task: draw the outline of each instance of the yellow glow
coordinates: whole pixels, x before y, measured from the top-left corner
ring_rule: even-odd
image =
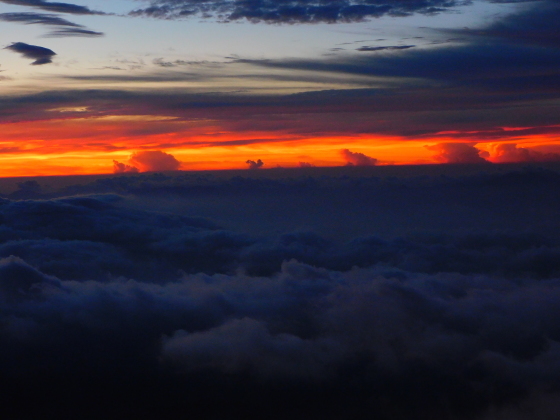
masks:
[[[340,153],[341,148],[361,153],[379,160],[377,165],[424,164],[434,164],[433,153],[424,146],[447,142],[465,142],[460,138],[454,138],[453,133],[448,132],[445,137],[439,135],[435,138],[408,139],[396,136],[356,135],[306,136],[284,132],[243,131],[233,132],[217,120],[199,119],[184,120],[173,116],[148,115],[102,116],[73,118],[69,116],[52,120],[3,124],[0,131],[0,176],[87,174],[111,173],[113,169],[113,159],[126,164],[132,153],[144,150],[161,150],[174,156],[183,163],[182,170],[209,170],[247,168],[246,161],[260,159],[265,163],[264,168],[283,167],[297,167],[302,162],[316,166],[338,166],[346,164]],[[533,147],[560,143],[560,134],[526,136],[506,141],[522,147]],[[505,142],[477,142],[476,147],[491,154],[494,146]],[[75,112],[79,108],[59,108],[60,113]]]

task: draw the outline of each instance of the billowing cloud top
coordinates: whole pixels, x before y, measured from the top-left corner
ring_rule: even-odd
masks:
[[[129,161],[133,167],[137,167],[141,172],[150,171],[172,171],[180,169],[181,163],[173,155],[157,150],[155,151],[142,151],[133,153],[130,158]]]

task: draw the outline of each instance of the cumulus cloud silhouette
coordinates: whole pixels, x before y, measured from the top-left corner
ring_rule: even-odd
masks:
[[[52,57],[56,55],[56,53],[50,49],[38,46],[27,44],[22,42],[18,42],[12,44],[4,49],[6,49],[22,54],[23,57],[34,60],[30,65],[42,65],[52,63]]]
[[[135,167],[124,163],[121,163],[115,160],[113,160],[113,172],[116,173],[137,173],[139,172],[138,168]]]
[[[426,146],[427,149],[437,153],[433,156],[438,162],[444,163],[457,164],[487,163],[488,161],[481,155],[487,156],[486,152],[482,152],[475,147],[475,144],[467,143],[441,143],[431,146]]]
[[[374,166],[377,164],[378,160],[374,158],[365,155],[365,154],[357,152],[353,152],[348,149],[342,149],[340,152],[341,156],[344,158],[348,165],[361,166]]]
[[[547,162],[560,161],[560,154],[556,153],[545,153],[528,148],[516,146],[517,144],[508,143],[496,144],[492,149],[489,160],[496,163],[532,162]]]
[[[141,151],[132,154],[129,159],[131,166],[138,168],[138,170],[142,172],[155,171],[170,171],[179,170],[181,163],[173,155],[157,150],[155,151]]]
[[[247,164],[249,165],[249,169],[257,169],[261,168],[264,164],[264,162],[260,159],[256,160],[258,161],[251,160],[247,160],[246,163]]]

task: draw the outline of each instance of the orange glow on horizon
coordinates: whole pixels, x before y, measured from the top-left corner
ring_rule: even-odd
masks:
[[[379,165],[434,164],[433,152],[424,147],[446,142],[466,142],[449,132],[445,137],[413,139],[401,137],[359,134],[347,135],[336,134],[315,136],[292,133],[288,131],[263,132],[253,131],[234,132],[212,120],[183,120],[175,117],[157,116],[118,116],[84,117],[74,115],[74,118],[58,118],[53,120],[2,124],[0,135],[0,177],[93,174],[107,174],[113,172],[113,160],[127,164],[131,153],[144,150],[159,150],[172,155],[182,163],[181,170],[218,170],[247,168],[245,161],[261,159],[264,163],[263,168],[286,167],[297,167],[301,164],[313,166],[341,166],[346,164],[340,153],[340,149],[348,149],[377,159]],[[560,146],[560,134],[540,134],[502,142],[471,142],[480,150],[491,153],[496,143],[516,143],[520,147]]]

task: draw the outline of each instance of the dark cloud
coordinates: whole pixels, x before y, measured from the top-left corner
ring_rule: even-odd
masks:
[[[56,53],[50,49],[38,46],[28,44],[20,42],[16,42],[5,48],[21,54],[26,58],[34,60],[31,64],[34,65],[40,65],[52,63],[52,57],[56,55]]]
[[[357,49],[357,51],[366,52],[386,51],[403,50],[413,48],[416,46],[414,45],[406,45],[404,46],[383,46],[375,47],[367,46],[363,46]]]
[[[517,44],[521,43],[538,46],[560,48],[560,31],[556,23],[560,17],[560,4],[556,1],[550,0],[548,1],[541,1],[524,8],[520,11],[510,14],[495,21],[483,27],[474,29],[452,30],[446,32],[458,34],[464,36],[475,38],[480,38],[493,41],[502,40]]]
[[[52,31],[45,36],[49,37],[55,37],[78,36],[84,37],[95,36],[102,36],[103,33],[91,31],[87,29],[83,26],[69,21],[54,14],[32,13],[25,12],[23,13],[4,13],[0,14],[0,20],[8,22],[14,22],[26,24],[34,24],[58,27],[61,28]]]
[[[0,20],[8,22],[15,22],[27,24],[34,24],[54,26],[58,26],[81,27],[81,25],[71,22],[56,15],[52,14],[32,13],[26,13],[4,13],[0,14]]]
[[[181,163],[172,155],[158,150],[154,151],[150,151],[142,151],[133,153],[129,159],[131,166],[138,168],[141,172],[152,171],[172,171],[180,169]]]
[[[533,76],[537,68],[543,75],[557,76],[557,67],[560,62],[560,54],[555,49],[537,48],[532,46],[492,43],[483,42],[426,49],[413,48],[405,50],[400,54],[361,55],[351,56],[344,59],[310,60],[238,60],[245,63],[263,67],[322,72],[339,72],[356,75],[394,77],[417,79],[427,79],[456,84],[470,84],[496,89],[502,86],[495,80],[499,77],[503,78],[502,84],[509,80],[512,85],[521,83],[523,76]],[[550,83],[544,78],[535,80],[532,83]],[[417,86],[426,86],[426,84],[416,80]]]
[[[483,157],[488,157],[488,155],[476,148],[475,144],[465,143],[441,143],[431,146],[426,146],[427,149],[437,153],[433,156],[438,162],[444,163],[461,164],[485,163],[489,162]]]
[[[261,168],[264,164],[262,160],[260,159],[256,160],[258,161],[251,160],[247,160],[246,163],[247,164],[249,165],[249,169],[257,169]]]
[[[61,13],[65,13],[81,15],[89,15],[96,14],[94,15],[105,14],[102,12],[94,11],[85,6],[78,5],[66,3],[56,2],[49,2],[41,0],[0,0],[0,2],[8,4],[23,6],[27,6],[36,8],[52,12]]]
[[[365,155],[365,154],[357,152],[353,152],[348,149],[342,149],[340,152],[341,155],[349,165],[362,166],[373,166],[377,164],[377,159]]]
[[[89,106],[82,116],[123,115],[164,115],[178,117],[174,124],[158,123],[158,129],[177,132],[177,121],[194,118],[217,121],[223,129],[238,133],[241,140],[231,140],[231,145],[275,141],[279,139],[248,139],[242,134],[245,130],[281,133],[281,137],[292,139],[323,135],[382,134],[397,135],[415,138],[422,136],[432,139],[436,136],[451,136],[464,137],[477,141],[484,139],[515,141],[519,134],[555,134],[560,121],[555,98],[560,97],[560,84],[556,87],[553,82],[545,86],[540,78],[536,85],[526,79],[514,93],[511,86],[495,86],[489,96],[487,90],[476,88],[471,85],[441,88],[412,86],[387,89],[357,89],[318,91],[295,94],[275,95],[240,93],[216,94],[212,93],[198,94],[181,90],[174,92],[107,90],[84,90],[48,91],[36,94],[14,96],[4,95],[0,104],[0,120],[13,122],[49,120],[60,116],[48,110],[60,107]],[[504,130],[503,127],[520,127],[530,127],[526,131]],[[200,145],[213,145],[219,143],[210,140],[194,142]],[[190,144],[188,140],[175,145],[186,147]],[[92,134],[84,132],[84,138]],[[163,80],[159,77],[148,80]]]
[[[177,413],[193,417],[224,418],[233,412],[245,418],[340,418],[476,420],[495,418],[555,418],[560,370],[560,226],[558,221],[560,177],[558,171],[489,164],[488,173],[480,173],[472,164],[473,175],[462,176],[454,165],[418,168],[360,167],[317,168],[221,173],[135,174],[107,177],[55,191],[44,184],[52,179],[23,180],[10,198],[0,199],[0,363],[3,413],[10,418],[38,418],[45,412],[76,418],[88,406],[88,418],[168,418]],[[250,225],[271,223],[260,235],[233,232],[195,214],[216,214],[219,218],[231,225],[237,211]],[[327,219],[323,232],[283,231],[283,219],[292,219],[291,205],[311,220]],[[386,236],[367,235],[368,227],[404,224],[406,233]],[[416,234],[412,226],[423,225],[423,216],[434,223],[432,234]],[[350,229],[354,222],[359,228],[348,240],[336,239],[336,228]],[[60,404],[60,394],[80,404]],[[422,169],[422,177],[409,172]]]
[[[342,413],[355,412],[354,418],[419,418],[426,417],[475,419],[494,407],[515,406],[545,389],[554,393],[558,372],[558,280],[514,282],[497,278],[463,276],[454,274],[418,275],[410,272],[357,269],[342,274],[292,261],[284,263],[280,272],[270,277],[192,275],[163,285],[127,280],[104,282],[61,281],[43,273],[23,261],[12,257],[0,262],[2,319],[2,379],[27,392],[28,402],[42,402],[41,410],[60,411],[53,397],[60,393],[92,405],[92,410],[116,417],[115,410],[127,409],[129,413],[153,413],[153,417],[171,412],[214,416],[234,410],[247,418],[258,418],[273,411],[276,418],[306,418],[298,412],[315,413],[324,418],[339,418]],[[35,403],[17,407],[19,415],[29,417],[37,411]],[[2,395],[5,413],[14,409],[10,391]],[[109,397],[121,388],[117,403]],[[48,382],[42,392],[30,392]],[[298,401],[295,406],[284,401]],[[448,402],[441,407],[442,397]]]
[[[55,30],[48,33],[45,37],[96,37],[103,36],[105,33],[92,31],[87,29],[77,28],[65,28],[63,29]]]
[[[209,0],[205,1],[183,0],[152,0],[149,7],[135,10],[129,13],[133,16],[146,16],[169,19],[179,19],[197,15],[208,18],[216,18],[223,21],[234,21],[244,19],[253,22],[280,23],[317,23],[324,22],[328,23],[361,21],[386,15],[393,16],[408,16],[416,13],[427,14],[433,14],[446,11],[453,7],[469,3],[464,1],[444,0],[412,1],[402,2],[387,0],[356,1],[338,0],[319,1],[315,0],[297,0],[290,2],[280,2],[269,0],[262,0],[251,2],[239,0],[224,2]]]

